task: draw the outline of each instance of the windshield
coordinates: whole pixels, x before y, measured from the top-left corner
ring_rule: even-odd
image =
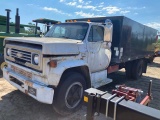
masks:
[[[45,36],[46,37],[60,38],[73,39],[80,40],[84,40],[85,37],[88,29],[88,25],[89,27],[88,23],[60,23],[62,24],[57,24],[53,26]]]

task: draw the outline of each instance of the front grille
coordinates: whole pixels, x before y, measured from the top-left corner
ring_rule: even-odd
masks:
[[[27,45],[22,47],[22,46],[7,44],[6,43],[5,49],[6,53],[5,51],[5,59],[16,64],[20,65],[24,67],[30,68],[39,72],[42,72],[42,49],[38,49],[37,50],[36,45],[34,49],[33,46],[28,47]],[[35,55],[39,55],[39,63],[37,66],[34,62],[32,58]],[[10,53],[12,54],[8,55],[7,54],[7,50],[10,49]]]
[[[18,60],[22,60],[25,64],[25,62],[32,63],[32,56],[31,52],[28,52],[20,50],[14,49],[12,47],[11,52],[11,57],[12,57]]]

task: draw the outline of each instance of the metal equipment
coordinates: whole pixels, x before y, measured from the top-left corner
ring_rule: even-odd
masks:
[[[31,21],[36,22],[36,27],[37,29],[38,23],[40,23],[46,25],[47,29],[45,32],[45,33],[49,31],[50,26],[61,22],[59,21],[54,20],[43,18],[39,18],[41,19],[36,19]],[[35,30],[35,34],[37,34],[37,30],[36,28]]]
[[[9,31],[10,21],[10,14],[11,10],[9,9],[4,9],[7,11],[7,15],[6,28],[6,33],[7,33],[11,32]]]
[[[20,22],[19,9],[17,7],[16,11],[15,22],[15,33],[19,33],[20,31]]]
[[[92,88],[85,90],[84,97],[84,101],[87,106],[87,114],[86,119],[89,120],[93,120],[96,113],[96,115],[99,115],[101,113],[106,115],[106,117],[110,117],[114,119],[112,120],[160,120],[160,114],[159,110],[157,110],[143,105],[148,105],[148,104],[151,100],[151,91],[152,81],[150,81],[149,85],[148,92],[145,98],[144,98],[141,102],[139,98],[143,92],[142,90],[129,87],[127,87],[124,85],[117,86],[117,89],[112,91],[112,95],[106,92],[105,92]]]

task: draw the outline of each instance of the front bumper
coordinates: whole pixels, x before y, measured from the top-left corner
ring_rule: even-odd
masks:
[[[5,79],[12,85],[17,88],[24,93],[30,96],[40,102],[48,104],[52,104],[53,101],[54,91],[53,89],[48,87],[45,85],[43,85],[37,82],[36,83],[32,81],[29,80],[21,75],[20,75],[9,69],[6,68],[8,67],[4,67],[3,70],[3,75],[4,79]],[[32,92],[32,95],[28,88],[34,88],[31,90],[36,90],[36,93],[35,91],[31,91],[35,93],[34,95]],[[12,80],[13,78],[16,79],[16,82]]]

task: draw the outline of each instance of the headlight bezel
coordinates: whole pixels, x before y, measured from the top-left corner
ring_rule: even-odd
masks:
[[[33,55],[32,59],[34,60],[32,60],[35,65],[39,65],[40,59],[40,55],[38,54],[33,54]]]
[[[12,49],[8,48],[6,50],[6,55],[9,56],[11,55],[11,50]]]

